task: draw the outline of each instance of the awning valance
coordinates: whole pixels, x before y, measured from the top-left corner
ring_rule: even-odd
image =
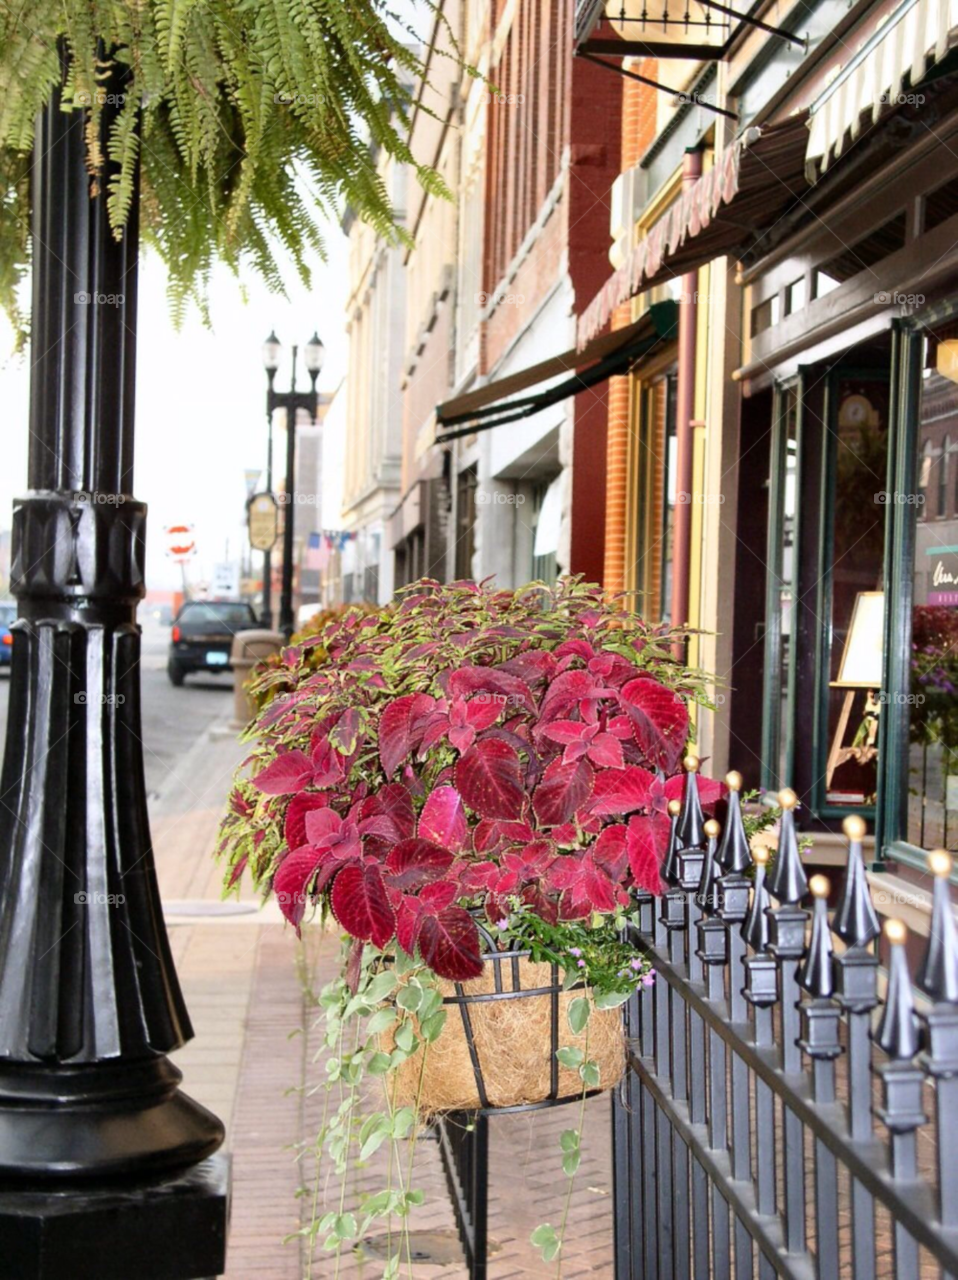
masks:
[[[641,358],[675,335],[677,327],[677,306],[671,299],[653,305],[641,319],[624,329],[595,338],[580,350],[572,349],[515,373],[493,381],[437,406],[436,415],[440,428],[460,428],[437,432],[437,441],[441,442],[530,416],[549,406],[618,374],[626,372]]]
[[[580,349],[605,328],[616,308],[633,296],[753,242],[809,187],[804,171],[807,142],[807,117],[803,114],[776,125],[748,128],[738,139],[716,155],[714,166],[686,190],[631,251],[623,265],[612,275],[579,319],[578,342]]]
[[[922,80],[930,66],[941,60],[958,42],[958,0],[903,0],[851,59],[812,105],[806,161],[809,182],[842,154],[847,138],[854,142],[869,119],[876,121],[882,111],[901,103],[905,81],[913,88]]]

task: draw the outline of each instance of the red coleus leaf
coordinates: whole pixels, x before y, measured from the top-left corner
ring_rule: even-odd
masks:
[[[414,956],[418,940],[420,926],[425,912],[419,898],[408,896],[402,899],[397,913],[396,936],[400,946],[410,957]]]
[[[282,913],[298,930],[304,914],[307,900],[306,887],[319,869],[322,855],[316,851],[307,847],[290,853],[285,857],[276,872],[273,883],[273,891]]]
[[[388,873],[390,885],[406,892],[413,891],[442,878],[452,865],[454,858],[453,854],[439,845],[421,838],[411,838],[398,843],[389,853],[385,861],[385,868]]]
[[[600,771],[596,778],[590,807],[592,812],[599,815],[625,814],[648,807],[655,776],[648,770],[635,766],[628,766],[622,769],[612,769]]]
[[[429,795],[420,815],[418,828],[420,836],[454,852],[461,850],[467,837],[467,824],[462,798],[453,786],[440,786]]]
[[[592,855],[595,862],[601,868],[615,881],[620,881],[628,864],[627,834],[625,825],[608,826],[600,833],[592,849]]]
[[[375,834],[395,843],[412,836],[415,831],[415,814],[411,795],[406,787],[400,783],[391,783],[381,788],[362,802],[359,817],[359,828],[362,834]]]
[[[622,706],[632,720],[636,742],[650,764],[668,774],[673,772],[686,746],[689,732],[689,717],[686,705],[680,696],[651,678],[638,678],[623,686],[621,693]]]
[[[315,786],[322,788],[332,787],[344,778],[345,774],[343,759],[328,739],[323,739],[314,745],[311,755],[311,762],[313,766],[313,776],[312,781]]]
[[[576,812],[586,804],[592,791],[594,774],[588,762],[584,759],[568,764],[556,761],[549,765],[534,793],[533,805],[536,816],[542,826],[557,826],[570,820]]]
[[[419,900],[426,911],[432,914],[437,914],[454,903],[459,893],[459,889],[455,881],[441,880],[424,887],[419,895]]]
[[[436,915],[427,915],[422,919],[418,940],[420,953],[424,962],[439,976],[452,981],[464,981],[480,977],[484,969],[480,951],[480,936],[476,923],[465,909],[453,905],[445,908]]]
[[[579,880],[573,888],[573,900],[587,902],[591,909],[603,912],[610,912],[614,909],[616,901],[615,886],[607,873],[597,865],[590,851],[582,860],[582,872]]]
[[[380,718],[379,733],[379,753],[384,772],[389,778],[418,745],[421,738],[426,718],[435,705],[435,700],[426,694],[415,694],[398,698],[387,705]]]
[[[476,742],[457,762],[455,772],[456,785],[465,804],[483,818],[517,819],[521,816],[525,794],[519,755],[509,744],[493,737]]]
[[[333,882],[331,901],[333,912],[344,929],[354,937],[371,943],[381,949],[387,945],[395,932],[396,920],[379,867],[372,862],[351,862],[341,869]]]
[[[551,681],[542,701],[541,716],[543,721],[550,721],[565,716],[582,699],[590,697],[596,688],[594,678],[584,670],[571,670],[564,672]]]
[[[261,792],[268,795],[293,795],[303,790],[313,778],[314,770],[313,764],[303,751],[295,749],[279,755],[252,779],[252,784]]]
[[[629,822],[627,832],[627,841],[629,864],[636,887],[657,895],[664,893],[660,870],[669,835],[670,823],[664,815],[656,814],[649,816],[634,815]]]
[[[489,891],[499,878],[499,869],[496,863],[492,861],[486,860],[480,862],[466,864],[459,873],[459,882],[461,891],[464,896]]]
[[[307,843],[305,820],[307,814],[315,810],[327,807],[329,799],[326,794],[314,792],[302,792],[292,798],[286,810],[284,833],[285,842],[288,850],[296,850]]]
[[[728,788],[723,782],[696,774],[700,802],[704,811],[711,811],[720,800],[724,799],[728,792]],[[667,780],[664,785],[664,792],[666,801],[683,798],[686,774],[677,774]]]

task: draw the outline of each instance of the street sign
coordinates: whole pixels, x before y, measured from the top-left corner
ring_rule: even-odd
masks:
[[[276,501],[272,493],[260,493],[251,497],[248,504],[248,528],[250,544],[253,549],[259,551],[271,551],[276,543],[278,534],[278,510]]]
[[[261,469],[247,469],[244,473],[244,477],[247,495],[248,500],[254,495],[257,482],[262,474]]]
[[[164,537],[166,542],[165,553],[168,557],[179,563],[185,563],[196,555],[197,551],[194,533],[194,527],[190,524],[177,524],[164,527]]]
[[[221,562],[214,565],[211,590],[214,597],[232,599],[238,599],[240,592],[240,569],[238,564],[234,562]]]

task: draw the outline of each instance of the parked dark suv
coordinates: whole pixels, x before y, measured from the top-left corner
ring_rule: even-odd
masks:
[[[167,671],[171,683],[178,687],[182,685],[187,674],[201,671],[216,674],[231,670],[229,660],[234,635],[238,632],[257,627],[257,619],[251,607],[246,603],[221,601],[194,601],[184,604],[173,623]]]

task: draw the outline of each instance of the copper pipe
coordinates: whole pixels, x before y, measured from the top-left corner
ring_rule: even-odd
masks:
[[[676,395],[676,473],[673,539],[671,621],[674,626],[682,626],[689,622],[692,513],[691,503],[694,473],[694,448],[692,422],[695,403],[697,304],[697,269],[682,275],[678,327],[678,369]],[[686,151],[683,164],[683,188],[687,188],[700,178],[702,170],[702,156],[700,151]]]

